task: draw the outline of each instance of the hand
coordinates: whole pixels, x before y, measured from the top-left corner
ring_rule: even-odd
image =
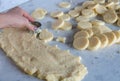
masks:
[[[17,27],[21,28],[26,27],[31,30],[34,30],[36,28],[29,22],[33,22],[34,20],[27,12],[18,7],[17,7],[15,8],[14,8],[3,14],[0,14],[0,28],[9,27]]]

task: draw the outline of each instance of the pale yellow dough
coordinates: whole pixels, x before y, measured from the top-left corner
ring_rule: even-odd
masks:
[[[68,13],[70,16],[74,18],[75,17],[79,16],[80,13],[75,10],[70,10]]]
[[[84,50],[88,47],[89,43],[89,42],[88,38],[84,37],[79,37],[75,39],[74,39],[73,43],[73,47],[76,49],[80,50]]]
[[[59,6],[62,8],[70,8],[71,6],[72,5],[68,2],[63,2],[59,3]]]
[[[76,34],[75,32],[74,39],[81,37],[89,38],[89,33],[86,31],[78,31]]]
[[[31,15],[33,15],[31,16],[37,20],[40,20],[44,18],[47,13],[47,11],[46,10],[41,8],[38,8],[34,10]]]
[[[108,39],[106,35],[102,34],[98,34],[97,37],[100,39],[101,43],[101,48],[103,48],[107,47],[108,43]]]
[[[58,30],[59,29],[63,26],[64,26],[64,22],[65,23],[63,20],[59,19],[57,20],[52,23],[52,27],[54,30]]]
[[[116,22],[118,18],[117,13],[114,11],[116,10],[110,9],[106,11],[103,15],[104,22],[105,21],[108,23],[112,23],[112,24]]]
[[[46,43],[52,40],[53,38],[53,34],[46,29],[45,29],[41,31],[39,35],[39,39],[44,41]]]
[[[57,17],[60,19],[64,20],[65,21],[69,21],[71,17],[70,16],[69,14],[62,14],[64,15]]]
[[[5,28],[1,34],[0,37],[0,45],[1,47],[4,51],[8,57],[9,57],[14,61],[16,65],[22,69],[22,70],[28,74],[32,75],[40,79],[43,79],[47,81],[69,81],[71,78],[71,81],[78,81],[82,80],[85,75],[87,74],[87,70],[85,66],[84,65],[80,63],[80,58],[76,56],[74,56],[67,51],[63,51],[59,49],[55,46],[50,46],[45,44],[38,39],[32,34],[29,33],[28,30],[19,29],[11,28]]]
[[[56,41],[64,43],[66,42],[66,37],[58,37],[56,40]]]
[[[87,29],[92,28],[92,24],[90,22],[86,21],[79,21],[77,25],[77,28],[81,30],[82,29]]]
[[[50,15],[52,16],[50,17],[57,18],[63,15],[64,13],[61,11],[54,11],[56,12],[52,12]]]
[[[72,24],[69,22],[65,21],[64,24],[60,29],[63,30],[67,30],[65,31],[70,30],[72,29]]]
[[[89,44],[88,49],[91,50],[96,50],[100,48],[101,47],[101,43],[100,39],[96,36],[92,37],[89,39]]]
[[[107,36],[108,40],[108,46],[110,46],[114,44],[114,42],[115,44],[117,39],[114,33],[113,32],[109,32],[107,33],[103,33]]]

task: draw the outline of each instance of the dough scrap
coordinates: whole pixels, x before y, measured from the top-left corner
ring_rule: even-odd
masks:
[[[88,47],[89,43],[89,42],[88,38],[84,37],[79,37],[75,39],[74,39],[73,43],[73,47],[76,49],[80,50],[84,50]]]
[[[77,28],[81,30],[82,29],[87,29],[92,28],[92,24],[90,22],[86,21],[82,21],[78,22],[77,26],[78,24]]]
[[[89,38],[89,45],[87,49],[90,50],[96,50],[100,48],[101,47],[101,43],[100,39],[96,36]]]
[[[45,44],[39,40],[34,37],[33,34],[28,33],[27,30],[20,29],[14,28],[5,28],[4,30],[3,28],[3,33],[1,33],[0,38],[0,44],[1,48],[5,51],[6,55],[12,59],[16,64],[18,66],[26,73],[34,76],[34,75],[38,78],[43,79],[47,81],[52,81],[56,80],[61,81],[66,79],[68,81],[70,77],[71,79],[77,77],[77,79],[82,80],[83,78],[87,73],[87,69],[84,65],[80,63],[80,58],[76,56],[71,55],[69,52],[65,51],[63,51],[54,46],[50,46]],[[23,60],[22,58],[24,57],[25,59]],[[30,59],[31,60],[26,60],[26,59]],[[78,80],[73,80],[76,81]],[[72,79],[71,81],[73,81]]]
[[[39,39],[44,41],[46,43],[54,39],[52,38],[54,37],[52,33],[45,29],[44,30],[43,29],[39,35]]]
[[[64,8],[70,8],[71,6],[72,5],[68,2],[61,2],[60,4],[59,2],[59,7]]]
[[[64,43],[66,42],[66,37],[58,37],[56,40],[56,41]]]

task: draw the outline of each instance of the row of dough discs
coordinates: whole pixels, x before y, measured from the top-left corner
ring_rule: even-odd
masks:
[[[47,14],[56,20],[52,23],[52,28],[55,30],[62,30],[67,31],[72,29],[72,24],[68,21],[72,19],[76,21],[77,25],[76,29],[81,30],[82,31],[77,32],[74,37],[73,47],[79,50],[89,49],[90,50],[95,50],[99,48],[103,48],[107,46],[111,46],[113,44],[118,42],[119,38],[119,31],[113,31],[108,27],[104,24],[106,23],[115,24],[116,22],[119,27],[120,25],[120,20],[119,15],[120,9],[119,0],[93,0],[89,1],[85,1],[80,5],[77,6],[73,9],[68,11],[67,13],[62,11],[56,11],[52,12],[49,14]],[[32,13],[32,16],[36,19],[43,19],[47,13],[47,11],[45,9],[39,8]],[[64,8],[70,8],[71,6],[72,5],[68,2],[62,2],[58,4],[59,7]],[[100,20],[99,21],[98,16],[101,17],[102,20]],[[102,21],[103,20],[105,21]]]
[[[75,33],[73,43],[73,47],[79,50],[86,50],[84,49],[92,50],[96,50],[102,48],[106,48],[104,47],[110,46],[116,43],[119,43],[120,41],[120,31],[113,31],[100,34],[93,35],[95,34],[92,32],[92,29],[86,29],[88,30],[84,30],[78,31],[79,32]]]

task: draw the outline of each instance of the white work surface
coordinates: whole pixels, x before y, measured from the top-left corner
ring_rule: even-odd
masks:
[[[71,31],[62,31],[56,32],[51,29],[51,27],[50,22],[54,20],[49,17],[50,16],[45,17],[41,22],[42,24],[42,28],[46,28],[50,30],[49,31],[53,32],[55,37],[58,36],[66,36],[67,38],[67,42],[68,43],[64,44],[57,42],[53,41],[49,44],[55,45],[57,44],[61,49],[65,50],[69,49],[71,53],[75,55],[83,57],[82,58],[82,62],[88,69],[88,73],[82,81],[120,81],[120,45],[113,45],[109,47],[95,51],[80,51],[76,50],[71,47],[70,42],[72,45],[71,39],[75,29],[74,29]],[[16,66],[12,60],[5,56],[5,54],[1,49],[0,54],[0,81],[43,81],[28,75],[23,72]],[[62,1],[63,0],[33,0],[27,3],[22,5],[21,7],[28,11],[30,13],[35,9],[39,7],[45,8],[48,12],[58,10],[63,10],[68,11],[68,9],[62,9],[57,6],[58,3]],[[74,1],[74,5],[78,3],[78,1],[80,2],[83,0],[72,0]],[[112,25],[108,25],[113,29],[119,29],[119,27],[113,27]],[[73,5],[72,7],[74,7]]]

